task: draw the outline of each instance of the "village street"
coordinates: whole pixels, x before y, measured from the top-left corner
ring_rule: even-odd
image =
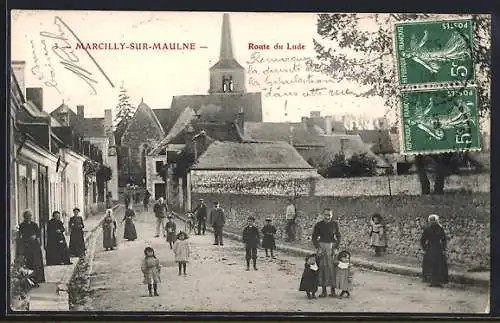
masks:
[[[122,241],[123,230],[119,230],[119,245],[118,250],[106,252],[102,250],[102,239],[97,240],[96,255],[91,276],[92,306],[95,311],[258,311],[339,312],[359,312],[474,313],[483,312],[489,296],[486,291],[481,292],[469,286],[461,288],[431,288],[421,283],[421,279],[359,269],[355,268],[354,279],[354,291],[349,299],[328,298],[324,299],[308,300],[303,292],[297,291],[303,267],[303,258],[278,253],[278,259],[265,258],[265,253],[259,249],[258,270],[245,271],[244,250],[241,243],[225,239],[224,247],[212,245],[214,237],[209,232],[204,236],[191,235],[192,257],[187,269],[187,276],[179,276],[173,253],[163,238],[154,238],[155,220],[152,213],[138,213],[136,224],[139,240],[132,242]],[[162,266],[162,283],[159,289],[160,297],[148,297],[147,286],[142,284],[142,275],[140,265],[143,258],[143,250],[147,245],[154,248]],[[123,208],[115,214],[119,222],[123,216]],[[184,224],[177,220],[177,228],[184,230]]]

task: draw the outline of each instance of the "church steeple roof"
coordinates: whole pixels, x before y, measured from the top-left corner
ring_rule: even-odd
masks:
[[[224,12],[223,17],[221,36],[220,54],[219,61],[210,69],[219,68],[243,68],[236,60],[233,55],[232,41],[229,14]]]

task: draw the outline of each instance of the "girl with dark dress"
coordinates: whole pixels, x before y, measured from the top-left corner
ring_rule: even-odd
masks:
[[[24,221],[19,225],[19,235],[21,243],[22,253],[27,268],[34,271],[33,275],[36,287],[40,283],[45,282],[43,259],[40,241],[40,230],[38,225],[32,221],[32,215],[31,211],[27,210],[23,212],[23,217]]]
[[[439,216],[433,214],[428,217],[428,225],[424,230],[420,242],[424,253],[422,267],[423,281],[430,284],[433,287],[439,287],[443,284],[448,283],[448,267],[445,253],[446,247],[446,236],[444,231],[439,222]]]
[[[168,216],[168,221],[165,226],[165,230],[167,234],[166,238],[168,243],[169,243],[171,250],[173,247],[173,245],[176,240],[176,224],[173,220],[172,214]]]
[[[319,275],[317,261],[317,254],[312,254],[307,256],[305,260],[305,266],[300,283],[299,291],[305,291],[308,299],[316,299],[315,293],[317,292],[319,283]]]
[[[116,232],[117,228],[117,224],[115,219],[113,216],[112,211],[113,210],[109,209],[106,211],[106,215],[104,219],[102,224],[103,234],[103,247],[106,251],[111,250],[117,246]]]
[[[64,233],[65,229],[63,223],[60,219],[60,211],[54,211],[52,217],[49,221],[47,225],[47,237],[46,260],[46,265],[52,265],[71,264],[70,259],[69,252]]]
[[[145,191],[143,200],[144,210],[147,211],[148,211],[148,208],[151,195],[147,189],[146,192]]]
[[[122,224],[125,220],[124,233],[124,239],[128,240],[129,241],[133,241],[137,239],[137,234],[136,229],[134,223],[135,216],[136,216],[134,211],[133,211],[131,206],[129,206],[129,207],[125,212],[124,219],[123,217]]]
[[[262,248],[264,248],[265,249],[266,257],[270,257],[269,256],[268,250],[270,250],[271,257],[274,259],[276,258],[273,253],[276,248],[275,239],[275,235],[277,231],[276,227],[270,223],[272,222],[271,218],[266,218],[266,223],[262,229],[263,236],[262,243]]]
[[[84,240],[84,233],[83,231],[84,227],[83,218],[79,214],[81,209],[77,208],[73,209],[74,214],[69,221],[70,240],[69,247],[70,255],[74,257],[80,257],[84,255],[86,250]]]

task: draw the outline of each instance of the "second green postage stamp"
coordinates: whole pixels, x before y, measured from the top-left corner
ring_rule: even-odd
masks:
[[[401,93],[401,108],[400,112],[401,120],[401,154],[417,154],[468,151],[480,151],[480,131],[478,123],[477,90],[473,87],[458,89],[434,89]]]
[[[400,85],[415,85],[419,84],[474,81],[473,29],[472,20],[453,20],[409,22],[395,24],[395,48],[399,81]]]

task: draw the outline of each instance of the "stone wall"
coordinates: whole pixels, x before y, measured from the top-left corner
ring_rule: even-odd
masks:
[[[372,196],[389,195],[389,181],[387,176],[378,176],[374,177],[320,179],[316,185],[316,196]],[[462,191],[490,193],[490,173],[481,174],[461,175],[462,176],[453,175],[446,178],[445,183],[445,191]],[[390,186],[392,195],[421,195],[421,190],[420,183],[416,174],[414,175],[406,175],[390,176]],[[430,178],[432,188],[434,180]]]
[[[428,215],[434,213],[439,215],[448,238],[448,255],[450,263],[469,267],[490,266],[490,195],[483,193],[454,193],[437,196],[392,196],[342,197],[300,197],[296,199],[297,209],[299,213],[299,225],[302,229],[302,239],[309,239],[314,223],[320,219],[318,215],[325,206],[332,208],[339,223],[342,237],[342,247],[353,251],[360,250],[368,250],[369,219],[372,213],[379,212],[385,219],[388,226],[389,245],[388,252],[400,256],[421,258],[422,253],[419,244],[420,236]],[[255,216],[259,227],[263,225],[265,217],[271,216],[278,230],[278,240],[284,237],[286,198],[277,196],[238,195],[230,194],[207,194],[193,193],[193,202],[203,197],[209,206],[215,200],[220,201],[227,214],[227,225],[236,232],[241,231],[249,215]]]

